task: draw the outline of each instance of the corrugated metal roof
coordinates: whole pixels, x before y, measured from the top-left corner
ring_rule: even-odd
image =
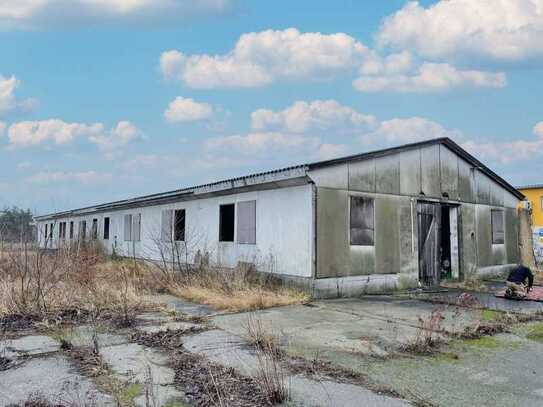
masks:
[[[125,208],[139,205],[162,202],[195,194],[199,191],[212,192],[214,188],[221,191],[238,188],[235,184],[240,182],[245,183],[254,181],[253,185],[259,184],[258,179],[271,175],[285,176],[285,179],[305,176],[308,170],[341,164],[347,162],[364,160],[431,145],[440,144],[445,145],[461,157],[479,169],[503,187],[520,199],[524,198],[523,194],[510,184],[491,170],[449,138],[438,138],[419,142],[334,159],[292,166],[248,175],[190,187],[123,200],[66,211],[53,213],[36,217],[37,220],[70,215],[75,215],[92,212]]]
[[[543,184],[530,184],[532,185],[528,185],[516,187],[518,190],[522,190],[539,189],[543,189]]]

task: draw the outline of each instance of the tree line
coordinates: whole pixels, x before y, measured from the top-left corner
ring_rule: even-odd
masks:
[[[15,207],[0,209],[0,241],[7,242],[13,242],[30,241],[35,238],[35,229],[32,212],[28,209],[24,209],[13,206]]]

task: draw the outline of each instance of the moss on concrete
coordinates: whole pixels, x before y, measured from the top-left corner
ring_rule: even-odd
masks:
[[[536,323],[532,325],[531,325],[526,335],[526,338],[537,342],[542,342],[543,344],[543,323]]]

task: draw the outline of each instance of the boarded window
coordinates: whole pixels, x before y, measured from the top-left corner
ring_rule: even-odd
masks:
[[[85,240],[86,238],[86,221],[80,221],[79,226],[79,239],[81,240]]]
[[[126,214],[128,215],[124,215],[124,241],[131,241],[132,229],[132,215],[130,214]]]
[[[69,238],[72,239],[74,238],[74,222],[72,221],[70,221],[70,227],[69,234]]]
[[[141,214],[134,214],[132,217],[133,220],[132,225],[132,240],[138,243],[141,239]]]
[[[110,231],[109,232],[110,226],[110,218],[105,216],[104,221],[103,234],[103,238],[104,240],[108,240],[109,239]]]
[[[244,202],[239,202],[237,205],[237,239],[238,243],[243,244],[256,244],[256,201],[248,201]]]
[[[491,210],[492,242],[494,244],[504,244],[505,237],[504,230],[504,210]]]
[[[184,209],[180,209],[182,210],[177,210],[175,211],[174,234],[174,240],[177,241],[185,241],[185,213],[186,213]]]
[[[96,240],[98,237],[98,219],[94,219],[92,220],[91,233],[91,238],[92,240]]]
[[[221,205],[220,208],[219,231],[219,241],[224,242],[234,242],[235,215],[235,204],[228,204],[226,205]]]
[[[172,238],[173,218],[173,210],[163,210],[161,214],[161,241],[166,242],[171,242]]]
[[[352,196],[350,200],[350,245],[367,246],[374,246],[374,200],[370,198]]]

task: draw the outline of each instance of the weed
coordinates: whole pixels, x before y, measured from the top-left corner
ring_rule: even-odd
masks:
[[[543,323],[536,323],[531,326],[527,334],[526,333],[526,338],[537,342],[543,342]]]
[[[441,341],[438,335],[443,331],[441,325],[442,321],[444,318],[443,314],[445,307],[441,305],[434,309],[430,315],[427,318],[419,317],[419,322],[416,335],[413,341],[403,345],[400,349],[405,352],[420,354],[428,354],[433,353]]]

